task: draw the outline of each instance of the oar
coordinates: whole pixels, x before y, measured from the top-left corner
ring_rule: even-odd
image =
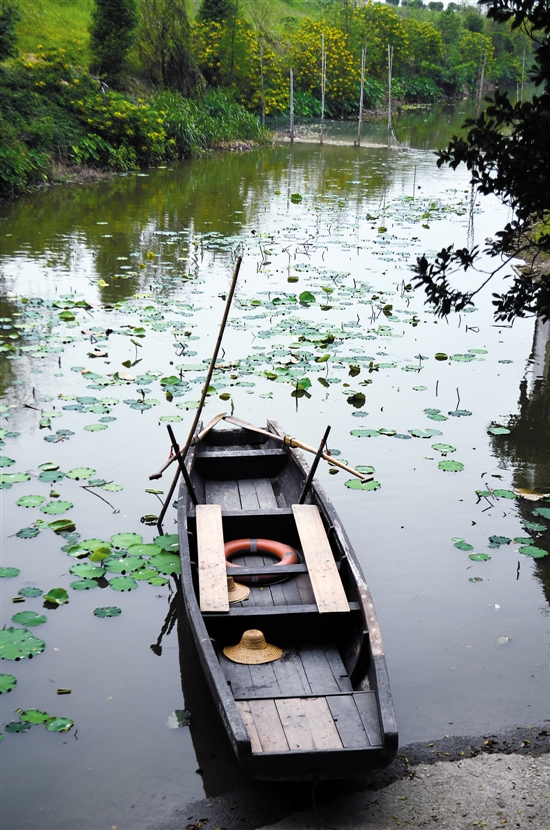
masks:
[[[236,286],[242,260],[242,257],[238,257],[236,263],[217,340],[201,396],[198,408],[185,445],[179,449],[179,453],[172,455],[161,469],[149,477],[151,480],[160,478],[164,470],[177,459],[179,464],[178,469],[174,477],[167,496],[157,522],[158,531],[162,534],[162,523],[176,487],[180,472],[185,464],[185,458],[192,443],[195,431],[198,424],[217,359]],[[209,429],[222,418],[219,417],[208,425]]]
[[[318,449],[301,442],[290,436],[286,435],[282,437],[244,421],[234,416],[226,415],[224,420],[246,429],[256,432],[290,447],[298,448],[314,454],[318,454]],[[321,457],[328,462],[360,478],[362,482],[367,482],[372,480],[374,476],[367,476],[339,461],[329,454],[322,452]]]

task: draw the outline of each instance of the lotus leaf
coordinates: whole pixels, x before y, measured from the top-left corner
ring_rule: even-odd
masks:
[[[33,598],[42,595],[43,591],[40,589],[33,587],[22,587],[18,592],[18,594],[24,597]]]
[[[500,498],[515,499],[517,495],[513,493],[513,491],[506,489],[494,489],[492,492],[494,496]]]
[[[45,502],[45,497],[40,495],[28,495],[24,496],[17,500],[16,505],[27,508],[39,506]]]
[[[455,547],[463,551],[469,551],[473,550],[473,546],[465,541],[464,539],[456,539],[454,542],[454,547]]]
[[[443,460],[438,463],[438,468],[444,471],[449,471],[456,472],[464,470],[464,464],[460,462],[456,461],[448,460]]]
[[[69,509],[73,508],[73,503],[67,501],[59,500],[54,500],[56,501],[51,501],[42,507],[41,508],[41,512],[53,515],[57,515],[67,511]]]
[[[55,717],[51,717],[46,723],[46,730],[53,732],[67,732],[73,727],[74,723],[71,719],[65,718]]]
[[[519,548],[519,553],[535,558],[541,558],[548,555],[548,551],[533,545],[527,545]]]
[[[0,659],[17,660],[28,658],[31,659],[34,655],[42,652],[45,647],[45,642],[37,638],[25,628],[15,628],[12,627],[0,630]]]
[[[158,569],[161,573],[168,574],[174,573],[178,575],[181,571],[179,558],[177,554],[166,552],[152,556],[148,563],[148,564]]]
[[[47,524],[57,535],[69,533],[75,530],[75,523],[69,518],[57,520]]]
[[[93,614],[98,617],[102,618],[119,616],[122,612],[120,608],[113,606],[107,607],[99,607],[94,609]]]
[[[547,529],[546,525],[540,523],[532,522],[524,522],[523,525],[524,529],[529,530],[536,532],[543,532]]]
[[[100,565],[97,566],[88,562],[82,562],[74,564],[69,570],[69,572],[74,575],[83,578],[88,578],[93,579],[102,576],[105,572],[105,568]]]
[[[7,467],[12,466],[15,462],[15,460],[5,456],[0,456],[0,467]]]
[[[146,568],[139,569],[132,572],[132,577],[139,581],[146,581],[152,578],[159,576],[158,572],[155,568],[149,567],[144,567]]]
[[[86,487],[97,487],[102,486],[107,483],[106,479],[102,478],[97,478],[99,479],[89,479],[87,483]]]
[[[456,409],[458,410],[450,411],[449,410],[448,415],[457,417],[466,416],[471,416],[473,412],[466,410],[462,410]]]
[[[163,534],[165,535],[157,536],[154,540],[154,544],[161,548],[163,550],[169,552],[177,552],[179,549],[179,540],[177,534]]]
[[[491,560],[491,556],[487,554],[483,553],[476,553],[468,555],[470,560],[480,562],[483,561],[487,561]]]
[[[106,424],[104,423],[96,423],[94,424],[89,424],[84,427],[85,430],[94,432],[104,430],[108,428]]]
[[[21,721],[26,722],[30,724],[40,724],[44,723],[51,717],[48,713],[40,711],[36,709],[28,709],[30,710],[20,711],[19,716]]]
[[[158,587],[165,585],[170,581],[166,578],[161,576],[154,576],[156,577],[152,577],[147,580],[150,585]]]
[[[105,560],[104,563],[105,570],[111,573],[127,574],[144,566],[148,563],[142,558],[128,555],[119,558],[115,557]]]
[[[16,537],[26,539],[36,537],[40,533],[40,529],[37,527],[30,527],[26,528],[23,528],[16,532]]]
[[[111,482],[109,483],[105,483],[102,487],[103,490],[110,492],[118,492],[124,489],[123,485],[118,484]]]
[[[375,437],[380,435],[380,432],[378,430],[370,429],[355,429],[350,431],[350,434],[357,437]]]
[[[127,550],[128,554],[134,556],[151,556],[160,553],[162,549],[159,545],[155,544],[136,544],[130,546]],[[177,542],[177,535],[176,540]]]
[[[116,534],[111,537],[111,543],[114,547],[127,550],[131,545],[143,543],[143,538],[141,535],[131,532],[127,533],[120,533]]]
[[[136,580],[131,577],[125,576],[117,577],[110,580],[109,583],[110,587],[118,591],[129,591],[133,590],[139,586]]]
[[[497,535],[489,537],[489,541],[492,545],[496,545],[497,547],[502,545],[509,544],[512,540],[508,537],[501,536]]]
[[[536,507],[533,511],[534,515],[540,516],[546,519],[550,519],[550,508],[540,507]],[[527,527],[529,526],[526,522],[525,525]],[[537,526],[540,528],[542,525]]]
[[[105,546],[101,546],[95,549],[93,553],[90,555],[89,562],[100,562],[104,560],[111,555],[111,548],[106,545]]]
[[[67,591],[63,588],[54,588],[49,591],[48,594],[44,595],[44,600],[55,605],[59,605],[67,603],[69,598]]]
[[[16,686],[17,682],[16,678],[12,675],[8,674],[0,674],[0,694],[9,692]]]
[[[65,473],[59,470],[51,471],[42,471],[39,476],[38,480],[45,483],[55,483],[61,480],[65,477]]]
[[[432,448],[439,452],[443,455],[447,455],[448,453],[455,452],[456,448],[451,445],[442,443],[437,443],[433,445],[432,444]]]
[[[474,577],[470,577],[469,580],[470,582],[475,583],[481,582],[484,580],[480,577],[476,576]]]
[[[533,540],[529,537],[515,537],[513,540],[514,544],[521,545],[530,545],[532,541]]]
[[[97,472],[93,469],[88,467],[81,467],[79,468],[75,468],[69,471],[66,475],[70,478],[75,480],[88,479]]]
[[[12,578],[18,576],[20,572],[19,568],[11,567],[0,567],[0,578],[4,577],[5,578]]]
[[[34,627],[47,622],[47,617],[44,615],[40,615],[33,611],[21,611],[12,616],[12,621],[25,626]]]
[[[373,491],[379,489],[381,486],[380,482],[374,480],[367,482],[361,482],[361,480],[357,478],[353,478],[345,482],[345,486],[350,489],[359,490],[366,490]]]
[[[2,473],[0,476],[0,485],[6,485],[11,486],[12,484],[30,480],[30,475],[27,473]]]
[[[371,474],[375,472],[375,468],[371,466],[367,465],[357,465],[355,468],[358,472],[366,475]],[[334,454],[334,451],[331,453]]]
[[[95,579],[83,578],[83,579],[70,583],[70,587],[74,590],[87,590],[99,587],[98,583]]]
[[[510,429],[500,426],[492,426],[487,429],[487,432],[493,435],[497,436],[499,435],[510,434]]]
[[[15,733],[24,732],[31,728],[31,724],[19,721],[14,721],[9,723],[5,725],[6,732],[11,733]]]

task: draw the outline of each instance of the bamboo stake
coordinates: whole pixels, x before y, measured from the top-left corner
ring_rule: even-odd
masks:
[[[325,99],[326,77],[326,61],[325,44],[324,31],[322,34],[322,43],[321,66],[321,120],[320,143],[322,146],[323,142],[324,113],[325,111]]]
[[[293,70],[291,66],[290,71],[290,122],[289,126],[290,132],[290,142],[293,143],[294,141],[294,93],[293,74]]]
[[[242,260],[242,257],[238,257],[226,303],[225,309],[218,336],[214,352],[209,368],[199,404],[186,443],[180,447],[180,454],[184,462],[192,441],[204,404],[221,344],[231,305],[236,286]],[[150,480],[159,479],[167,467],[176,460],[176,456],[172,456],[159,471],[149,476]]]
[[[358,127],[358,133],[357,146],[360,147],[361,143],[361,133],[363,117],[363,106],[364,90],[365,76],[366,54],[366,47],[362,47],[361,68],[360,97],[359,104]]]

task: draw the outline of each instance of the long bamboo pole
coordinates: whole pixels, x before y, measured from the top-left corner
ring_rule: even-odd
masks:
[[[361,133],[363,117],[363,104],[364,92],[365,76],[366,54],[366,47],[362,47],[361,68],[360,95],[359,105],[358,126],[358,133],[357,146],[361,146]]]
[[[184,462],[188,451],[192,443],[194,434],[201,415],[221,344],[231,305],[236,286],[242,260],[242,257],[238,257],[235,267],[231,285],[227,298],[225,309],[213,355],[211,360],[206,379],[202,392],[200,401],[186,443],[180,447],[180,454]],[[149,476],[150,481],[160,478],[165,469],[176,460],[176,456],[171,456],[162,468]]]

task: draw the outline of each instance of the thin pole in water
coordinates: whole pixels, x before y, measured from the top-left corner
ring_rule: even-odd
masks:
[[[361,71],[360,94],[359,106],[358,127],[358,133],[357,146],[361,146],[361,132],[363,117],[363,105],[364,89],[365,75],[366,53],[366,48],[362,47],[361,66]]]
[[[412,196],[413,200],[415,199],[416,181],[416,177],[417,167],[415,164],[414,168],[413,187],[413,191]]]
[[[393,49],[389,43],[388,46],[388,148],[390,147],[390,143],[392,132],[392,125],[391,121],[392,113],[392,69]]]
[[[294,101],[293,78],[293,70],[291,66],[290,71],[290,142],[293,143],[294,141]]]
[[[260,36],[260,62],[261,84],[261,119],[262,127],[265,127],[265,99],[264,78],[263,55],[263,38],[264,37]]]
[[[322,43],[321,66],[321,121],[320,144],[323,144],[323,131],[324,123],[325,101],[326,75],[326,63],[325,44],[324,31],[322,34]]]

